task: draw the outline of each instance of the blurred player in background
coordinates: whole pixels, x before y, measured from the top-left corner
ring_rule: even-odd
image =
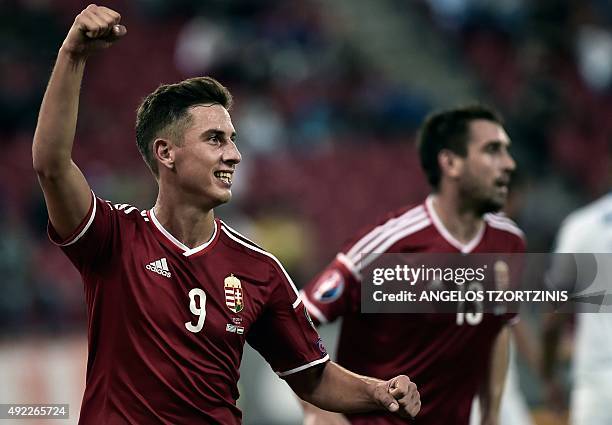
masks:
[[[525,360],[531,372],[536,373],[540,371],[541,358],[540,345],[525,320],[522,320],[512,326],[512,330],[510,342],[510,350],[507,373],[501,401],[500,400],[499,425],[533,425],[534,423],[532,418],[526,401],[522,391],[517,362],[517,355]],[[479,425],[481,422],[480,402],[476,397],[472,406],[472,410],[470,420],[470,425]]]
[[[426,425],[468,424],[472,402],[476,393],[481,397],[482,424],[497,424],[499,406],[508,360],[508,323],[511,315],[477,314],[437,315],[431,320],[418,315],[360,314],[361,257],[368,254],[376,256],[385,253],[520,253],[525,251],[524,235],[512,221],[496,213],[503,207],[508,195],[508,188],[515,163],[509,152],[510,140],[503,127],[501,119],[490,109],[480,106],[468,106],[431,115],[423,125],[418,140],[421,164],[433,189],[432,193],[422,204],[401,209],[363,232],[345,247],[328,267],[304,289],[303,299],[309,312],[318,323],[326,323],[343,316],[337,359],[339,363],[350,369],[382,378],[399,373],[407,373],[418,383],[423,402],[423,408],[414,423]],[[405,422],[385,414],[355,414],[342,417],[305,404],[305,424],[399,424]]]
[[[143,101],[137,114],[136,135],[139,150],[158,182],[159,190],[155,207],[145,212],[126,204],[113,204],[96,197],[71,156],[76,126],[80,87],[87,58],[94,52],[108,47],[127,34],[119,14],[111,9],[90,5],[77,16],[59,52],[41,107],[33,145],[33,164],[42,187],[49,215],[49,235],[82,274],[87,305],[89,350],[86,385],[79,422],[84,424],[163,423],[184,424],[205,423],[240,424],[242,414],[236,406],[239,367],[245,340],[255,347],[301,397],[325,409],[348,412],[384,409],[406,416],[417,414],[420,404],[415,384],[402,375],[385,382],[353,374],[327,360],[328,356],[308,317],[295,287],[278,260],[214,217],[213,208],[230,200],[233,173],[242,158],[235,143],[236,134],[229,115],[232,95],[214,79],[202,77],[160,87]]]
[[[572,425],[605,425],[612,424],[612,309],[610,305],[610,290],[612,279],[612,263],[609,255],[598,255],[597,274],[588,288],[582,288],[581,294],[603,294],[603,305],[589,304],[589,312],[579,312],[576,316],[576,325],[573,365],[573,384],[570,403],[570,420]],[[612,254],[612,193],[602,198],[568,216],[558,232],[556,253],[589,253]],[[548,356],[546,365],[547,377],[553,377],[557,360],[560,331],[568,315],[556,315],[547,322]]]

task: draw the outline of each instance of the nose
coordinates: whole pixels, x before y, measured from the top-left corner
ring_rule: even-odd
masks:
[[[226,146],[223,152],[222,161],[229,164],[234,165],[240,162],[242,158],[240,153],[236,145],[232,140]]]
[[[510,153],[508,152],[507,151],[505,156],[504,163],[504,169],[511,172],[515,170],[516,168],[516,163],[514,159]]]

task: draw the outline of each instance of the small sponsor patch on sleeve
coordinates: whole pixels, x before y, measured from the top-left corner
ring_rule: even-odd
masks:
[[[321,338],[319,337],[316,343],[318,349],[322,355],[326,355],[328,354],[324,344]]]

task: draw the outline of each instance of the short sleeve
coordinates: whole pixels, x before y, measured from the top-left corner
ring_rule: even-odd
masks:
[[[359,311],[360,301],[360,279],[355,267],[345,254],[340,253],[324,270],[303,289],[302,298],[308,311],[316,322],[321,323],[331,322],[348,313],[355,313]]]
[[[305,305],[314,320],[319,323],[328,323],[346,315],[359,313],[361,304],[361,288],[362,278],[361,273],[363,254],[372,253],[380,249],[381,243],[387,241],[393,226],[405,213],[415,209],[411,208],[406,208],[398,212],[389,213],[382,217],[375,225],[364,227],[346,242],[334,259],[326,268],[303,288],[302,297]],[[419,214],[425,214],[421,206]],[[388,252],[389,246],[381,251]]]
[[[274,267],[274,289],[262,315],[253,325],[247,337],[249,344],[261,354],[277,373],[281,377],[296,373],[329,360],[326,350],[292,282],[281,265],[281,269]]]
[[[48,234],[50,239],[54,244],[58,245],[69,259],[75,266],[79,272],[83,273],[93,268],[103,265],[110,256],[111,250],[113,230],[116,225],[116,219],[113,208],[110,203],[97,197],[92,193],[92,201],[88,213],[72,235],[64,239],[60,238],[50,222],[48,222]]]

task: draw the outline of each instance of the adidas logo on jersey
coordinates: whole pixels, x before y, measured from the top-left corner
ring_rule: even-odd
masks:
[[[172,277],[168,267],[166,258],[162,258],[160,259],[152,262],[146,265],[145,268],[146,269],[166,277],[168,278]]]

